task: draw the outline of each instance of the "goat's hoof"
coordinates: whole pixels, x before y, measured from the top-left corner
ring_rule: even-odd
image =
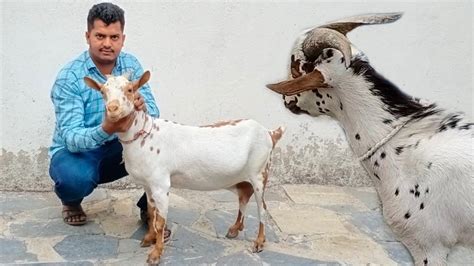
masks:
[[[140,244],[141,247],[148,247],[152,245],[153,243],[154,245],[154,241],[146,240],[142,240],[142,242]]]
[[[252,247],[252,252],[254,253],[258,253],[262,251],[263,251],[263,246],[264,241],[260,243],[256,241],[254,244],[253,249]]]
[[[148,265],[158,265],[160,260],[160,259],[159,257],[155,259],[153,259],[149,257],[148,257],[147,261]]]
[[[230,239],[236,238],[239,235],[239,231],[237,230],[232,230],[230,228],[226,236],[226,237]]]

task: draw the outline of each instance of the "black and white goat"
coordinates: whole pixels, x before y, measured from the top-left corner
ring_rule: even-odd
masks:
[[[292,79],[267,86],[274,91],[283,95],[285,106],[294,113],[315,116],[323,114],[333,117],[341,123],[351,147],[372,178],[383,205],[383,213],[385,220],[405,246],[410,250],[416,265],[445,265],[449,250],[456,244],[474,247],[474,189],[473,166],[474,159],[473,124],[466,120],[461,113],[451,113],[439,108],[434,104],[424,103],[403,93],[400,89],[379,74],[369,63],[366,57],[351,44],[345,35],[351,30],[362,25],[390,23],[400,18],[402,13],[386,13],[363,15],[345,19],[305,31],[295,44],[291,57],[291,73]]]

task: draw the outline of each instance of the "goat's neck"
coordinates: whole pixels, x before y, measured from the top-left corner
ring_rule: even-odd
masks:
[[[134,120],[131,125],[129,129],[125,132],[118,132],[117,135],[122,143],[126,143],[136,141],[148,133],[149,133],[153,125],[152,117],[142,111],[136,111],[130,114],[134,116]]]

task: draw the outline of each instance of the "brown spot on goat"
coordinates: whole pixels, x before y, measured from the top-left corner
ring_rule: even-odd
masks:
[[[200,126],[201,127],[208,127],[215,128],[229,125],[234,126],[238,123],[242,121],[244,119],[240,119],[238,120],[234,120],[220,121],[215,123],[215,124]]]
[[[300,71],[300,66],[301,60],[299,59],[295,60],[295,56],[293,54],[291,57],[291,74],[293,78],[296,78],[301,76],[302,74]]]
[[[271,136],[273,147],[275,147],[276,143],[280,140],[284,132],[284,128],[280,127],[275,130],[271,131],[269,131],[270,136]]]

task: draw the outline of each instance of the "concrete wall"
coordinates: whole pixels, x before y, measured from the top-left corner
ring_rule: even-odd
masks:
[[[125,50],[136,55],[144,67],[152,72],[151,84],[162,113],[162,117],[186,124],[206,124],[216,120],[234,118],[254,118],[270,129],[285,124],[288,130],[275,154],[271,184],[291,182],[347,185],[356,186],[370,184],[362,169],[355,161],[338,124],[326,117],[316,118],[291,115],[283,106],[279,96],[266,89],[263,85],[287,77],[290,48],[301,30],[343,17],[362,13],[404,11],[404,18],[393,24],[360,28],[349,34],[352,41],[367,54],[376,69],[409,93],[436,101],[442,106],[466,112],[472,118],[473,7],[471,1],[439,2],[416,1],[401,3],[381,1],[350,1],[334,3],[327,1],[234,1],[234,2],[202,1],[191,3],[164,1],[116,1],[126,12],[126,39]],[[53,109],[49,96],[52,83],[59,69],[87,48],[84,36],[87,13],[94,1],[0,1],[1,18],[0,135],[1,190],[51,190],[51,182],[49,178],[47,149],[50,143],[55,120]],[[119,187],[129,186],[129,179],[113,185]]]

